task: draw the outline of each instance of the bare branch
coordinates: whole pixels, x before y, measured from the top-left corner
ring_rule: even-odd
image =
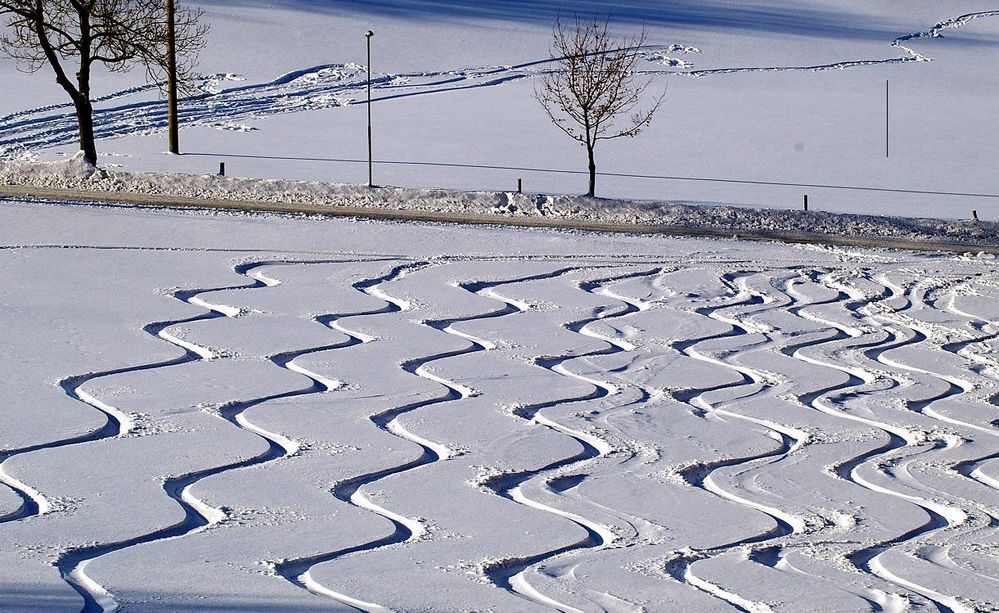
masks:
[[[52,69],[58,82],[72,98],[80,121],[81,147],[92,161],[96,160],[93,142],[92,111],[90,100],[90,77],[93,65],[98,62],[114,73],[142,66],[148,82],[163,86],[167,65],[166,44],[168,38],[163,0],[0,0],[0,25],[5,26],[0,37],[0,49],[17,61],[19,70],[36,72],[46,65]],[[175,13],[178,78],[182,91],[194,92],[194,70],[199,52],[204,48],[208,30],[201,10],[178,8]]]
[[[597,141],[636,136],[650,124],[654,115],[665,99],[665,92],[655,99],[651,107],[643,111],[638,109],[646,89],[651,85],[651,81],[635,81],[641,48],[645,45],[647,34],[644,29],[636,39],[617,42],[611,38],[609,17],[601,21],[576,19],[572,27],[564,25],[559,15],[553,27],[550,57],[555,65],[554,69],[541,75],[535,85],[535,96],[552,122],[562,131],[587,148],[590,170],[590,196],[594,193],[595,177],[594,147]],[[629,120],[619,124],[618,119],[630,114]]]

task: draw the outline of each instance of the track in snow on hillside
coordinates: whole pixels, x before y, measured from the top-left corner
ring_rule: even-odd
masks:
[[[268,467],[289,464],[300,444],[272,408],[265,428],[242,416],[251,406],[337,397],[339,403],[384,401],[350,440],[326,441],[356,448],[403,445],[419,453],[403,464],[357,468],[328,491],[324,509],[348,508],[395,528],[376,541],[345,533],[320,553],[281,556],[269,578],[327,607],[329,598],[362,610],[420,607],[434,597],[416,584],[381,585],[376,574],[341,576],[369,557],[436,577],[458,603],[492,593],[500,604],[570,611],[655,609],[663,604],[653,592],[603,585],[608,568],[654,580],[692,602],[745,611],[797,610],[823,604],[797,584],[877,610],[902,611],[910,606],[957,612],[983,610],[999,601],[999,373],[997,313],[981,298],[999,291],[995,269],[952,257],[917,273],[891,264],[723,263],[684,267],[669,259],[588,257],[372,259],[270,259],[235,265],[250,282],[219,289],[245,300],[266,299],[268,313],[298,317],[315,328],[314,343],[289,351],[276,329],[260,328],[256,342],[276,348],[262,357],[268,365],[302,375],[299,389],[278,386],[258,398],[233,398],[219,413],[232,427],[265,439],[264,453],[226,461],[206,456],[202,469],[166,479],[162,494],[184,508],[181,522],[116,541],[65,547],[54,564],[86,600],[86,611],[111,610],[143,590],[139,585],[117,585],[115,555],[132,548],[184,547],[208,533],[224,540],[222,505],[193,497],[192,485],[249,475],[261,492],[279,487],[286,499],[295,501],[298,482],[274,482]],[[47,494],[15,460],[68,447],[88,449],[98,458],[129,430],[128,416],[90,384],[142,372],[148,381],[183,364],[201,362],[207,377],[214,365],[233,361],[198,339],[231,318],[258,319],[258,311],[212,303],[204,290],[175,290],[174,298],[209,311],[183,320],[147,324],[143,330],[185,350],[180,358],[62,379],[65,393],[105,414],[109,425],[86,434],[1,452],[0,480],[22,503],[0,518],[0,530],[50,526],[52,540],[63,541],[66,518],[50,512]],[[464,487],[489,510],[474,530],[450,534],[447,501],[392,495],[402,483],[428,493]],[[437,395],[386,397],[376,368],[388,368]],[[678,501],[699,505],[696,517],[660,518],[651,510]],[[348,383],[340,371],[361,354],[382,356],[368,379],[356,367]],[[374,307],[360,312],[324,302],[328,296],[358,294]],[[325,457],[309,452],[310,472],[337,465],[349,451]],[[457,294],[480,306],[453,313],[446,298]],[[507,468],[476,479],[473,468],[498,462]],[[496,431],[470,437],[475,416]],[[501,509],[538,521],[510,525]],[[262,524],[241,535],[263,534],[279,528]],[[323,308],[304,313],[302,295]],[[493,456],[492,441],[504,441],[504,456]],[[481,549],[503,540],[504,554]],[[100,583],[86,572],[98,560]],[[256,560],[273,560],[276,552],[261,550]],[[628,491],[657,503],[645,508]],[[197,321],[180,337],[171,331]]]

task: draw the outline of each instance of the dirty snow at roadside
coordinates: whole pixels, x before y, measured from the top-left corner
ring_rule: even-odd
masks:
[[[816,240],[824,237],[895,241],[914,244],[931,243],[974,251],[976,247],[995,248],[999,243],[999,222],[967,221],[750,208],[718,205],[695,205],[502,192],[469,192],[435,189],[382,188],[337,184],[170,174],[140,173],[94,168],[78,155],[70,161],[42,163],[0,163],[0,185],[83,190],[102,194],[111,201],[119,193],[251,203],[268,203],[275,206],[290,204],[321,212],[346,207],[372,210],[484,216],[498,222],[511,218],[585,224],[590,223],[669,228],[699,232],[801,237]]]

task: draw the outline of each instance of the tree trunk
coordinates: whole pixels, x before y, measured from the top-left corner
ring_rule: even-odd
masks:
[[[596,167],[594,153],[594,145],[587,145],[589,178],[589,184],[588,197],[595,197]]]
[[[176,42],[175,21],[174,0],[166,0],[167,49],[166,67],[167,77],[168,125],[168,151],[172,154],[179,154],[179,137],[178,116]]]
[[[93,113],[93,106],[89,99],[83,98],[75,101],[79,130],[80,150],[84,152],[84,155],[87,161],[96,166],[97,162],[97,155],[94,130]]]

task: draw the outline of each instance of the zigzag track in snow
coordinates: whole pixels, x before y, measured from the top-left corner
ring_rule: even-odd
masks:
[[[885,274],[878,277],[894,299],[903,299],[904,305],[891,311],[867,314],[875,321],[884,321],[910,335],[912,346],[925,345],[929,351],[943,351],[961,359],[961,353],[967,346],[997,338],[995,334],[938,344],[929,340],[937,336],[935,327],[907,313],[931,308],[926,297],[932,292],[949,292],[952,298],[948,311],[960,315],[953,307],[954,287],[972,281],[977,275],[947,279],[922,278],[916,281],[906,290],[890,281]],[[934,405],[947,399],[971,396],[976,387],[970,380],[887,358],[880,351],[875,359],[888,367],[941,382],[945,386],[945,390],[928,398],[906,402],[906,408],[941,423],[944,428],[957,429],[957,433],[944,435],[932,442],[934,450],[942,455],[958,446],[966,446],[984,435],[986,440],[980,442],[995,448],[999,438],[999,430],[963,420],[935,410]],[[999,511],[965,495],[925,486],[912,476],[904,464],[894,468],[893,472],[903,471],[909,478],[906,483],[928,498],[936,501],[941,499],[958,506],[966,516],[967,531],[985,531],[996,522]],[[975,470],[977,466],[999,456],[999,452],[991,451],[985,455],[958,462],[950,462],[952,470],[963,477],[994,489],[996,485]],[[926,545],[909,555],[932,562],[947,558],[947,545]],[[994,580],[975,568],[961,568],[954,564],[951,569],[963,573],[973,581]],[[954,608],[954,603],[944,596],[944,603]],[[979,322],[986,325],[972,326],[980,331],[988,325],[984,322]]]
[[[697,381],[698,388],[671,392],[696,418],[722,418],[739,432],[769,435],[777,442],[733,457],[711,458],[680,473],[687,483],[735,504],[769,515],[778,526],[707,550],[673,547],[664,569],[676,581],[716,598],[716,605],[756,613],[769,610],[758,589],[714,573],[728,565],[780,581],[850,582],[833,588],[866,600],[871,610],[901,611],[908,607],[962,612],[977,606],[949,585],[984,585],[985,603],[994,580],[989,567],[997,520],[993,494],[999,484],[983,466],[995,459],[996,423],[990,423],[999,366],[992,343],[999,338],[999,324],[954,300],[964,286],[991,278],[940,259],[940,268],[905,269],[906,263],[867,264],[709,262],[728,290],[704,301],[658,298],[656,306],[689,312],[693,332],[663,349],[620,320],[642,309],[642,300],[616,295],[613,283],[626,278],[662,275],[668,259],[606,258],[580,263],[561,256],[522,258],[443,257],[426,260],[384,256],[379,278],[362,280],[352,287],[384,302],[363,313],[334,313],[312,317],[324,327],[344,333],[348,340],[264,356],[274,365],[307,377],[295,390],[220,406],[219,417],[267,441],[266,453],[167,480],[164,491],[185,511],[182,522],[135,538],[66,550],[55,565],[84,597],[88,612],[115,608],[115,596],[91,577],[111,570],[117,560],[92,561],[126,548],[193,535],[226,520],[225,511],[196,498],[191,487],[216,474],[286,458],[297,450],[297,442],[241,419],[248,408],[273,399],[328,391],[340,383],[296,365],[296,357],[320,351],[346,351],[375,338],[350,329],[347,318],[382,315],[406,330],[450,334],[449,350],[409,359],[400,365],[405,372],[444,387],[432,403],[458,402],[476,392],[437,373],[433,362],[502,348],[463,323],[515,315],[536,308],[515,297],[515,284],[536,281],[547,292],[569,272],[600,269],[575,286],[608,301],[558,327],[594,340],[576,353],[562,347],[536,361],[538,367],[572,380],[579,403],[592,402],[595,412],[578,418],[600,428],[609,413],[653,402],[657,393],[630,379],[631,367],[660,368],[659,357],[698,360],[726,378]],[[559,549],[482,565],[493,586],[554,610],[616,609],[586,584],[598,575],[570,573],[578,566],[636,555],[645,544],[637,517],[587,498],[589,490],[575,485],[617,475],[629,452],[613,425],[596,430],[555,419],[549,407],[578,401],[574,398],[514,408],[516,417],[575,439],[581,450],[535,470],[506,473],[484,484],[491,494],[563,519],[575,542]],[[262,266],[304,266],[322,261],[276,260],[236,267],[253,284],[207,290],[174,290],[173,298],[209,311],[178,321],[147,324],[145,332],[183,348],[182,358],[67,378],[59,383],[67,395],[103,413],[106,423],[92,432],[0,453],[0,481],[20,493],[22,506],[0,523],[20,521],[51,512],[48,499],[7,461],[15,456],[73,445],[96,444],[130,433],[132,416],[104,402],[89,383],[99,378],[219,357],[172,327],[215,318],[244,315],[247,311],[209,302],[206,292],[268,287],[276,282]],[[364,494],[369,484],[449,458],[452,449],[407,430],[400,417],[425,405],[394,406],[370,417],[375,428],[420,446],[418,461],[341,481],[330,492],[337,499],[393,521],[386,539],[274,564],[278,579],[356,609],[382,612],[384,607],[327,589],[312,577],[315,565],[419,539],[425,523],[374,503]],[[452,262],[546,261],[542,274],[512,279],[451,283],[461,290],[500,302],[451,317],[443,297],[437,318],[402,324],[399,314],[411,305],[393,295],[391,283],[413,270],[435,267],[426,276],[435,282]],[[817,479],[836,479],[836,511],[854,492],[864,500],[855,511],[844,508],[866,532],[862,542],[834,529],[831,540],[815,539],[824,528],[804,516],[815,504],[758,481],[797,463],[797,472],[813,470]],[[797,424],[831,423],[832,438],[816,443],[846,445],[790,457],[808,441]],[[905,510],[905,525],[864,523],[863,508],[880,499],[887,509]],[[780,424],[766,413],[766,398],[783,390],[784,365],[789,373],[805,373],[782,399]],[[328,262],[354,265],[376,261],[349,256]],[[429,470],[401,478],[433,480],[441,471]],[[540,333],[554,320],[547,315],[532,320]],[[987,290],[972,302],[991,312]],[[662,549],[656,550],[654,574],[661,577]],[[565,306],[576,309],[583,298],[565,296]],[[638,349],[647,355],[599,358]],[[536,404],[541,399],[519,394],[515,399]],[[481,355],[461,364],[474,368]],[[828,482],[815,490],[828,497]],[[773,353],[774,380],[766,353]]]
[[[376,541],[333,552],[279,563],[274,567],[277,573],[299,586],[362,610],[381,611],[383,607],[332,591],[318,584],[309,574],[310,568],[349,555],[361,554],[420,538],[423,530],[419,522],[382,508],[367,500],[358,499],[360,488],[390,476],[397,475],[449,457],[449,449],[404,430],[398,422],[400,416],[415,410],[468,397],[475,391],[424,371],[425,366],[431,362],[493,349],[492,343],[453,328],[456,324],[508,316],[526,310],[519,302],[513,301],[496,310],[467,317],[425,321],[421,324],[470,342],[469,348],[420,358],[403,363],[403,370],[441,384],[450,390],[447,397],[399,407],[370,417],[382,429],[416,444],[424,450],[421,457],[404,465],[352,478],[338,484],[333,493],[338,499],[381,515],[393,522],[395,529],[392,534]],[[496,299],[488,290],[504,285],[551,279],[577,269],[571,267],[515,279],[493,282],[460,283],[458,287]],[[409,305],[376,288],[395,277],[391,276],[359,283],[355,287],[386,301],[388,306],[380,311],[351,315],[356,316],[407,310]],[[542,506],[515,493],[516,486],[511,486],[499,494],[516,502],[536,507]],[[608,534],[599,535],[601,528],[576,517],[575,522],[585,527],[595,538],[604,539]],[[601,453],[588,443],[584,434],[572,433],[573,437],[582,443],[587,452]],[[532,592],[532,599],[550,605],[556,602]],[[580,460],[573,458],[542,469],[554,469]],[[565,429],[555,423],[545,424],[566,434]],[[531,471],[523,480],[533,476],[540,471]],[[572,515],[552,510],[565,518]],[[499,565],[508,570],[510,563]],[[349,334],[358,334],[338,327]]]
[[[3,450],[0,454],[0,472],[3,482],[11,486],[25,500],[20,511],[0,522],[14,521],[46,513],[50,510],[51,506],[43,495],[10,475],[3,469],[3,464],[14,457],[38,451],[56,449],[76,445],[96,442],[128,434],[132,428],[131,417],[121,411],[102,402],[81,389],[87,383],[100,379],[117,375],[168,367],[186,363],[201,358],[185,347],[185,356],[137,366],[120,368],[71,376],[60,380],[58,384],[68,396],[99,411],[105,417],[105,424],[96,430],[75,436],[16,449]],[[214,318],[216,314],[204,314],[189,318],[149,324],[142,328],[145,332],[160,339],[164,329]]]
[[[890,492],[857,477],[856,472],[859,467],[882,457],[886,457],[898,450],[915,446],[917,438],[909,431],[875,420],[852,416],[818,403],[820,399],[847,399],[874,383],[880,376],[874,371],[860,370],[805,358],[800,354],[800,350],[853,341],[865,335],[865,331],[810,315],[806,309],[822,305],[841,304],[846,311],[858,317],[863,310],[873,304],[891,299],[887,290],[871,296],[849,295],[840,284],[828,281],[833,271],[827,270],[823,272],[811,271],[803,275],[808,281],[831,289],[836,293],[833,298],[821,301],[803,302],[799,300],[787,311],[795,316],[828,327],[835,335],[813,342],[806,342],[782,352],[788,356],[815,365],[838,370],[847,375],[847,381],[798,396],[798,401],[805,407],[872,427],[887,435],[888,441],[884,444],[852,458],[839,462],[832,467],[832,471],[838,478],[878,494],[885,494]],[[871,561],[890,549],[948,525],[947,520],[933,509],[922,508],[928,516],[927,522],[893,538],[857,549],[846,557],[850,563],[859,570],[881,578],[896,586],[906,587],[895,578],[870,566]],[[901,339],[891,331],[877,328],[884,336],[865,343],[851,343],[851,348],[874,362],[880,353],[908,345],[913,339]],[[893,610],[898,609],[897,596],[875,588],[868,588],[878,595],[876,608],[890,602]],[[787,294],[792,297],[803,298],[794,288],[795,280],[787,283]],[[900,380],[888,379],[888,389],[878,390],[883,392],[901,386]]]
[[[65,581],[84,598],[84,613],[113,610],[117,607],[113,594],[86,574],[87,566],[97,558],[135,546],[182,537],[202,531],[225,520],[225,513],[206,504],[191,494],[191,488],[197,483],[211,476],[284,458],[297,453],[297,444],[281,435],[264,430],[247,421],[242,415],[248,408],[277,399],[322,392],[328,389],[323,381],[310,377],[310,387],[256,399],[230,403],[218,408],[218,415],[235,426],[265,440],[269,446],[265,452],[255,457],[166,479],[163,486],[165,493],[184,510],[185,516],[181,521],[149,533],[111,543],[102,543],[69,549],[60,554],[55,563]],[[239,313],[238,309],[208,303],[198,298],[201,294],[268,287],[278,283],[254,272],[259,267],[289,262],[258,262],[236,266],[234,271],[251,279],[252,284],[195,290],[174,290],[172,297],[192,305],[207,309],[206,313],[186,319],[148,324],[145,331],[184,350],[185,354],[179,358],[140,366],[66,378],[60,384],[70,396],[101,411],[107,416],[108,424],[79,443],[94,442],[127,434],[132,426],[127,415],[84,392],[81,388],[87,382],[114,375],[155,369],[216,358],[211,350],[173,336],[168,331],[170,327],[223,317],[233,317]],[[327,350],[331,345],[271,356],[271,362],[288,369],[295,358],[314,352]],[[327,263],[344,263],[344,260],[313,261],[298,262],[304,264]]]
[[[395,419],[398,415],[441,401],[433,400],[400,407],[395,410],[371,416],[371,421],[382,430],[419,446],[423,452],[420,457],[409,463],[349,478],[336,484],[331,492],[334,497],[348,504],[383,517],[393,524],[393,533],[374,541],[334,551],[281,561],[273,564],[274,572],[298,587],[357,609],[367,611],[385,611],[384,607],[334,591],[322,585],[312,577],[311,571],[315,566],[350,555],[372,551],[395,544],[418,539],[424,530],[420,522],[384,508],[365,497],[359,491],[361,487],[395,474],[399,474],[440,459],[442,447],[396,427]],[[409,309],[407,304],[384,293],[378,286],[393,281],[408,273],[431,266],[428,261],[416,261],[395,266],[387,274],[353,283],[352,288],[386,302],[383,308],[359,312],[322,315],[315,319],[321,323],[348,336],[350,340],[337,349],[345,349],[374,341],[374,337],[346,328],[338,320],[396,313]]]
[[[580,283],[579,289],[626,304],[625,308],[616,312],[604,309],[597,318],[565,326],[581,334],[603,341],[616,348],[591,357],[634,351],[637,347],[628,340],[588,330],[590,323],[626,317],[653,307],[656,303],[615,293],[611,288],[612,283],[632,279],[666,274],[670,269],[661,267],[657,270],[643,271]],[[608,547],[625,548],[638,545],[643,525],[650,525],[648,520],[583,498],[583,501],[622,520],[634,533],[628,538],[616,532],[610,534],[611,540],[601,546],[578,548],[553,555],[534,564],[541,574],[552,577],[574,576],[581,555],[588,550],[595,553]],[[643,384],[622,379],[620,383],[609,383],[622,391],[629,388],[637,388],[638,396],[624,401],[600,411],[601,418],[606,422],[614,412],[624,410],[638,410],[643,404],[652,402],[665,394],[664,390],[649,388]],[[685,582],[709,592],[739,609],[741,604],[746,604],[750,610],[758,609],[755,605],[706,582],[702,582],[688,573]],[[548,489],[562,495],[578,483],[570,467],[555,472],[568,475],[548,479],[552,487]],[[618,600],[608,593],[594,593],[602,598],[590,602],[601,610],[613,610],[623,603],[631,610],[638,605]],[[627,447],[627,440],[623,448],[613,450],[617,465],[621,464],[636,456],[635,452]],[[544,604],[547,599],[553,604],[560,604],[534,590],[525,580],[520,585],[530,589],[541,598],[538,602]],[[568,487],[554,488],[555,481],[568,481]],[[622,367],[607,372],[615,374],[625,372]],[[608,609],[608,597],[615,605]],[[571,607],[563,607],[565,611],[576,611]],[[730,387],[723,384],[714,389]],[[580,465],[593,460],[581,460]],[[558,559],[560,564],[552,565]],[[529,568],[520,572],[525,574]]]
[[[966,610],[961,604],[952,598],[893,574],[878,563],[877,556],[884,551],[903,543],[962,523],[961,510],[927,500],[891,491],[855,477],[855,469],[877,457],[917,443],[915,436],[909,437],[904,429],[878,423],[885,427],[890,439],[888,444],[863,455],[840,464],[835,468],[840,477],[879,493],[898,496],[921,507],[931,517],[928,523],[894,539],[859,552],[851,559],[861,568],[873,562],[879,576],[898,586],[926,597],[943,610]],[[863,351],[864,355],[873,361],[881,353],[911,343],[912,339],[901,338],[890,332],[866,344],[857,344],[854,339],[861,336],[862,332],[809,316],[801,311],[810,306],[839,303],[852,298],[838,289],[831,299],[794,306],[787,304],[782,307],[790,313],[830,327],[836,334],[819,340],[811,339],[779,347],[779,351],[785,355],[802,359],[798,352],[802,348],[852,341],[850,349]],[[668,564],[667,571],[678,580],[688,583],[722,599],[739,609],[751,611],[767,610],[766,606],[753,602],[693,576],[690,568],[693,562],[711,556],[712,552],[689,551],[680,553]],[[812,406],[818,400],[826,398],[848,397],[854,393],[851,389],[870,384],[877,375],[849,367],[827,365],[810,359],[810,363],[837,368],[847,374],[849,378],[845,384],[833,386],[799,397],[803,405]],[[783,558],[779,544],[764,551],[757,548],[748,556],[750,560],[781,569],[777,563]],[[895,606],[894,597],[874,589],[870,594],[880,593],[881,597],[873,599],[864,594],[853,591],[855,595],[865,599],[877,610],[888,600]],[[862,308],[864,301],[855,300],[846,304],[847,311],[856,312]],[[677,399],[689,402],[695,393],[691,392]],[[795,293],[791,281],[787,295],[791,298]],[[813,282],[818,275],[812,274]],[[728,361],[736,359],[730,355]],[[866,572],[874,572],[868,567]]]
[[[973,362],[977,362],[980,369],[979,373],[983,374],[990,369],[994,369],[997,365],[996,360],[988,358],[984,352],[970,351],[976,345],[988,346],[986,344],[999,338],[999,324],[995,321],[982,319],[976,316],[958,309],[954,303],[958,294],[956,290],[951,292],[947,307],[948,311],[968,320],[971,327],[983,335],[975,338],[949,343],[942,345],[942,349]],[[981,470],[984,465],[999,458],[999,451],[981,457],[967,460],[958,463],[952,468],[960,474],[992,488],[999,490],[999,480],[987,475]],[[999,396],[993,393],[987,396],[986,401],[993,406],[999,408]],[[992,425],[999,426],[999,421],[993,421]],[[991,333],[985,332],[989,328],[996,331]],[[999,522],[999,518],[993,518]]]
[[[931,405],[946,399],[970,393],[974,389],[974,385],[960,378],[905,364],[885,358],[879,353],[876,359],[887,366],[912,373],[928,376],[945,384],[948,388],[936,396],[907,404],[910,409],[947,424],[994,436],[999,436],[999,430],[944,415],[932,409]],[[908,293],[907,306],[902,309],[881,314],[873,318],[883,318],[891,325],[909,331],[913,338],[911,345],[918,345],[928,342],[933,331],[929,326],[922,326],[912,318],[903,318],[905,311],[915,309],[918,301],[921,306],[925,306],[925,301],[916,296],[920,284],[917,283]],[[999,333],[966,340],[940,344],[939,348],[960,358],[960,353],[965,347],[997,338]],[[901,288],[891,287],[895,295],[899,297]],[[886,279],[882,279],[882,283],[889,287]]]
[[[444,386],[448,391],[446,396],[397,407],[369,417],[382,430],[415,444],[423,450],[420,457],[406,464],[350,478],[336,485],[333,494],[340,500],[375,513],[389,519],[394,525],[394,533],[375,541],[336,551],[280,563],[275,568],[276,572],[299,586],[362,610],[379,611],[384,607],[335,592],[318,584],[310,575],[310,570],[317,565],[350,555],[362,554],[397,544],[418,540],[426,532],[420,522],[383,508],[364,497],[361,488],[391,476],[399,475],[449,458],[452,452],[445,446],[428,440],[406,430],[398,420],[402,415],[432,406],[468,398],[476,393],[472,389],[426,371],[426,366],[433,362],[489,350],[493,346],[482,339],[455,330],[453,326],[458,323],[503,317],[518,311],[505,307],[500,309],[467,317],[423,321],[423,325],[459,338],[469,343],[469,347],[409,360],[399,366],[405,371]],[[394,297],[379,288],[382,284],[395,279],[395,275],[359,283],[355,287],[386,302],[388,307],[376,313],[406,312],[410,308],[407,302]],[[545,279],[564,273],[567,269],[498,283],[502,284]],[[339,326],[342,331],[357,335]]]
[[[891,496],[916,505],[929,517],[925,523],[891,539],[861,548],[848,556],[848,560],[859,570],[869,573],[903,589],[918,594],[934,603],[943,612],[962,612],[968,609],[952,597],[905,579],[884,568],[880,559],[885,552],[900,545],[963,524],[966,518],[965,513],[959,509],[875,484],[859,474],[859,469],[877,458],[890,455],[898,450],[910,447],[919,449],[920,437],[910,429],[841,410],[833,400],[837,395],[846,399],[850,390],[861,390],[877,381],[877,375],[862,369],[806,356],[798,349],[791,356],[813,365],[837,370],[847,375],[848,379],[846,383],[798,397],[803,405],[835,417],[876,428],[888,436],[888,442],[855,458],[837,464],[833,469],[839,477],[876,494]],[[857,343],[863,332],[813,315],[807,317],[803,311],[810,305],[804,304],[799,308],[790,309],[793,314],[816,323],[821,323],[837,330],[836,337],[809,346],[813,349],[831,344],[868,352],[886,344],[893,345],[895,339],[886,334],[886,339]],[[857,311],[875,301],[877,297],[861,296],[852,298],[844,293],[841,288],[826,284],[843,300],[847,300],[847,311]],[[796,294],[791,287],[789,294]]]
[[[918,300],[921,309],[925,306],[925,299],[918,297],[924,295],[920,288],[926,284],[939,282],[925,280],[915,284],[908,292],[891,282],[882,274],[878,279],[885,291],[878,301],[903,300],[905,305],[892,310],[883,309],[876,313],[872,312],[871,305],[853,310],[879,327],[893,340],[875,348],[862,351],[866,358],[894,370],[938,380],[946,386],[945,390],[931,397],[915,401],[908,401],[905,405],[907,409],[940,422],[947,426],[956,426],[971,432],[999,438],[999,430],[972,423],[939,413],[932,408],[935,403],[968,394],[974,389],[974,385],[962,379],[902,363],[885,357],[884,353],[904,347],[925,344],[932,350],[937,345],[929,343],[933,330],[928,326],[920,325],[914,318],[904,315],[908,311],[914,309]],[[939,349],[959,357],[964,347],[998,337],[994,335],[941,344]],[[958,466],[979,462],[980,458],[959,464],[955,468],[958,473],[978,481],[974,475],[964,473]],[[939,449],[948,449],[947,441],[937,441],[934,446]],[[926,491],[931,496],[943,495],[938,490]],[[962,282],[958,280],[945,285],[951,285]],[[962,504],[972,501],[962,500]]]
[[[753,312],[763,312],[787,307],[788,301],[781,302],[749,289],[744,281],[753,273],[726,273],[721,280],[733,290],[734,296],[726,303],[693,309],[694,313],[727,324],[731,329],[720,333],[673,343],[672,348],[689,358],[731,370],[740,376],[741,382],[673,393],[675,399],[688,405],[698,414],[704,413],[731,418],[765,428],[779,444],[778,448],[748,456],[717,460],[695,465],[681,472],[683,479],[690,485],[708,492],[722,499],[765,514],[775,522],[775,529],[708,549],[676,552],[664,570],[677,581],[686,584],[728,604],[740,611],[765,612],[771,610],[767,605],[753,601],[696,576],[691,568],[694,562],[736,550],[800,534],[806,531],[806,522],[800,518],[771,505],[751,500],[722,488],[712,480],[712,473],[725,467],[744,467],[748,469],[762,464],[771,465],[781,461],[804,446],[808,438],[805,433],[772,421],[747,416],[726,409],[724,405],[772,393],[773,386],[754,369],[735,364],[739,356],[766,348],[765,344],[757,343],[730,353],[722,360],[695,350],[697,346],[708,341],[746,337],[754,333],[739,318],[723,316],[722,311],[738,308],[757,307]],[[716,404],[709,403],[704,397],[712,391],[745,387],[757,390],[729,401]],[[772,555],[749,555],[752,561],[774,566],[780,557],[779,553]]]
[[[565,377],[592,385],[594,392],[581,396],[516,407],[512,413],[530,423],[541,425],[574,439],[582,448],[578,454],[552,462],[542,468],[501,474],[480,483],[495,494],[531,508],[569,520],[583,530],[586,535],[581,541],[550,551],[529,556],[493,561],[486,569],[486,575],[493,584],[543,606],[573,612],[578,609],[545,595],[528,583],[525,574],[530,568],[569,554],[587,549],[598,550],[610,546],[618,537],[608,528],[574,513],[567,512],[529,498],[522,492],[522,486],[530,480],[574,472],[592,460],[609,455],[613,449],[609,442],[596,435],[567,427],[541,414],[544,409],[574,403],[598,400],[618,393],[618,387],[614,384],[573,373],[563,365],[573,360],[591,358],[629,350],[627,344],[584,331],[590,323],[625,317],[639,311],[639,307],[623,300],[615,298],[625,306],[615,311],[604,310],[591,317],[563,324],[566,330],[603,341],[608,347],[582,354],[570,353],[555,357],[539,357],[534,360],[535,365]],[[519,300],[505,297],[495,292],[495,288],[512,282],[464,284],[466,290],[504,303],[506,312],[516,313],[530,310],[530,305]],[[631,272],[579,284],[580,289],[592,293],[604,284],[628,279],[651,276],[660,272],[658,267],[650,271]],[[634,403],[646,402],[651,395],[644,393]],[[555,271],[560,275],[578,268]]]

